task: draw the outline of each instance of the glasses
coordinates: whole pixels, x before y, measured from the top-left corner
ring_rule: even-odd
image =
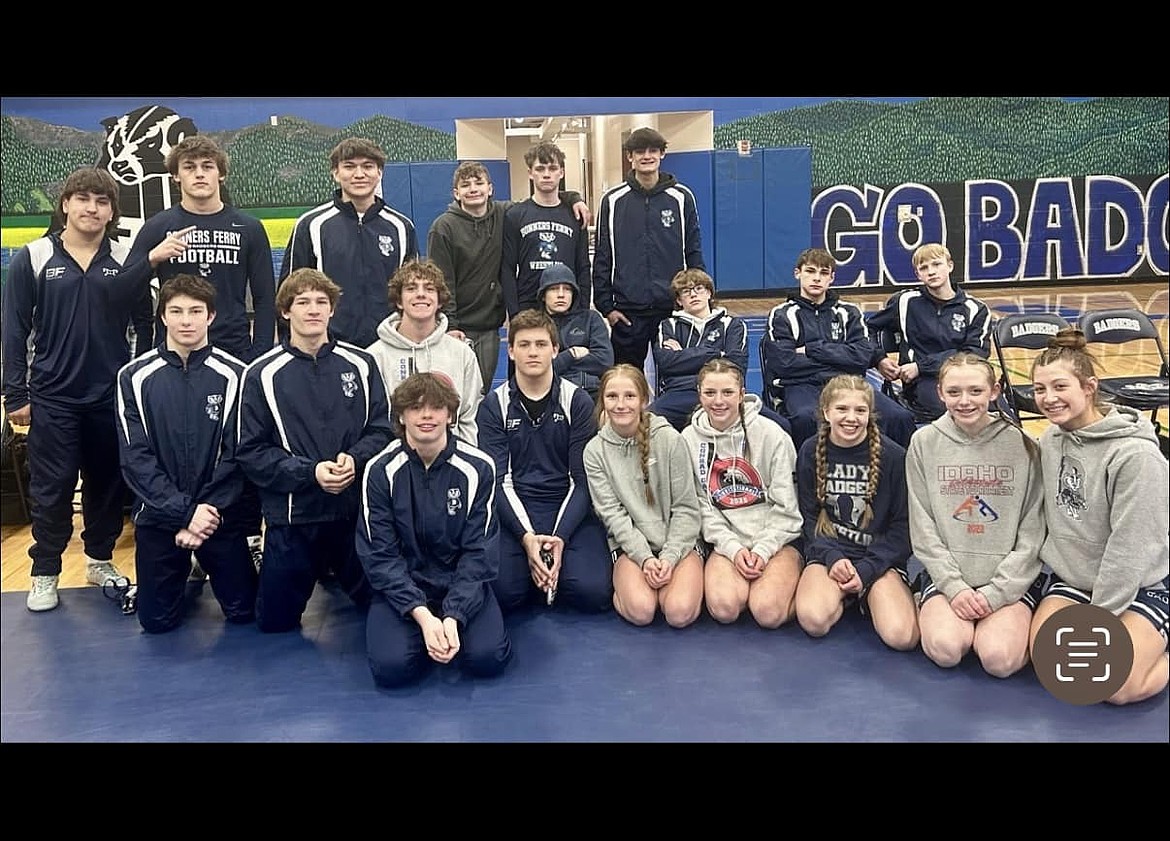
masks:
[[[707,286],[695,285],[697,286],[692,286],[679,290],[679,296],[681,297],[700,294],[701,293],[709,293]]]

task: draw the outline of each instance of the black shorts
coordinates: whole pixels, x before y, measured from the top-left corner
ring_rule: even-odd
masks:
[[[1043,594],[1048,581],[1048,574],[1041,571],[1025,593],[1019,600],[1027,606],[1029,610],[1034,612]],[[922,605],[930,598],[937,595],[943,595],[934,583],[928,571],[923,569],[916,579],[914,588],[918,597],[918,605]]]
[[[1170,624],[1170,576],[1151,588],[1139,588],[1134,600],[1126,609],[1144,617],[1153,624],[1165,642],[1168,637],[1168,630]],[[1091,593],[1071,586],[1057,577],[1055,573],[1051,575],[1044,597],[1056,596],[1081,604],[1091,604]]]

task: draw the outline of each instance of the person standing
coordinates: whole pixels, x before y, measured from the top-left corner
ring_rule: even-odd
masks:
[[[387,688],[417,681],[430,663],[454,665],[472,676],[489,677],[500,673],[512,657],[511,641],[491,585],[499,566],[495,466],[491,457],[451,433],[461,398],[445,380],[425,371],[409,375],[392,395],[393,418],[402,435],[369,462],[363,474],[355,548],[374,592],[366,622],[367,658],[376,685]]]
[[[330,152],[331,175],[338,186],[332,200],[306,212],[297,220],[284,254],[279,276],[282,281],[296,269],[310,267],[328,276],[343,292],[330,323],[331,337],[365,348],[377,339],[377,326],[391,314],[387,296],[388,281],[402,264],[418,256],[417,232],[411,219],[385,202],[377,193],[387,158],[385,153],[374,141],[356,136],[340,141]]]
[[[328,329],[342,290],[317,269],[300,268],[282,282],[275,297],[279,314],[288,322],[288,337],[248,367],[241,392],[237,457],[247,477],[259,487],[266,527],[256,610],[257,626],[264,632],[285,632],[297,627],[318,580],[331,571],[358,608],[368,607],[371,591],[353,546],[358,504],[356,479],[369,460],[387,445],[393,436],[385,387],[375,361],[366,350],[332,338]]]
[[[494,187],[489,171],[481,162],[465,161],[458,165],[453,175],[453,200],[442,215],[434,220],[428,232],[428,254],[442,269],[451,293],[451,299],[445,310],[448,317],[449,331],[455,338],[469,341],[479,362],[484,394],[491,390],[500,355],[500,329],[507,313],[500,284],[505,213],[514,203],[510,201],[497,201],[492,198]],[[576,192],[566,192],[561,197],[585,227],[590,223],[588,208]]]
[[[254,521],[242,508],[243,475],[234,457],[240,389],[245,367],[240,360],[209,343],[209,330],[217,316],[215,287],[205,278],[180,273],[161,284],[158,310],[165,332],[157,346],[128,363],[119,371],[117,410],[121,471],[135,498],[131,516],[135,526],[135,555],[138,621],[147,633],[162,633],[178,627],[184,616],[185,592],[192,552],[208,575],[213,593],[229,623],[253,622],[258,575],[247,544]]]
[[[25,605],[35,613],[57,608],[62,556],[73,534],[73,500],[80,474],[86,582],[100,586],[112,579],[124,578],[112,563],[114,547],[123,530],[126,487],[121,476],[114,406],[118,370],[130,359],[129,331],[132,321],[149,323],[150,315],[137,319],[136,312],[150,309],[149,262],[129,263],[129,249],[115,240],[119,215],[119,188],[110,174],[95,167],[82,167],[66,177],[56,207],[64,226],[27,244],[13,256],[3,291],[3,394],[6,416],[13,425],[29,427],[27,435],[32,546],[31,586]],[[157,257],[178,254],[180,231],[157,246]]]
[[[662,321],[670,317],[677,302],[670,283],[681,270],[689,268],[705,269],[696,201],[690,189],[659,168],[666,154],[667,140],[656,130],[644,127],[633,131],[622,146],[632,168],[624,181],[604,193],[599,204],[592,271],[594,305],[611,325],[615,362],[643,367],[652,338]]]
[[[174,231],[185,230],[180,253],[151,264],[159,285],[180,274],[196,274],[210,281],[216,290],[216,316],[211,323],[209,342],[248,364],[274,345],[276,320],[273,259],[267,232],[259,220],[227,204],[221,192],[229,172],[229,156],[207,135],[190,135],[173,147],[167,157],[166,167],[180,191],[180,203],[153,215],[142,227],[132,246],[130,261],[148,257],[150,251]],[[249,298],[255,319],[249,317]],[[139,353],[148,348],[140,345]]]
[[[530,147],[524,156],[533,193],[530,197],[509,207],[504,216],[500,281],[508,320],[524,309],[541,309],[539,289],[543,271],[555,262],[566,265],[574,272],[577,289],[574,298],[574,309],[589,310],[592,298],[592,282],[587,230],[583,229],[570,207],[562,201],[559,191],[565,171],[565,154],[555,143],[545,141]]]

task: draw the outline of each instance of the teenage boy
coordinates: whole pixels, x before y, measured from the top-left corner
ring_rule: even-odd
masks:
[[[793,441],[798,450],[804,440],[814,435],[820,422],[819,398],[822,387],[828,380],[839,374],[864,376],[876,351],[862,311],[856,306],[843,300],[830,288],[835,278],[835,260],[829,252],[819,247],[803,250],[797,258],[793,273],[800,290],[770,311],[761,362],[765,382],[779,381],[784,393],[784,410],[791,423]],[[879,391],[874,396],[879,430],[905,448],[916,427],[913,413]]]
[[[122,576],[112,562],[114,546],[123,529],[126,489],[120,471],[114,409],[117,372],[131,358],[128,331],[131,323],[150,323],[149,263],[128,263],[129,250],[115,240],[119,214],[119,187],[104,169],[85,167],[72,172],[65,180],[54,214],[64,225],[21,247],[13,256],[3,291],[3,394],[6,417],[14,426],[26,426],[32,541],[30,549],[32,582],[25,604],[33,612],[48,611],[59,605],[58,586],[63,554],[73,534],[73,501],[80,473],[86,582],[100,586]],[[169,236],[158,254],[173,253],[178,241]]]
[[[386,299],[389,279],[401,264],[418,256],[417,234],[412,219],[387,204],[377,192],[387,158],[383,150],[370,139],[355,137],[342,140],[329,153],[332,177],[337,186],[333,199],[299,216],[285,251],[279,276],[282,280],[297,268],[311,267],[328,276],[343,292],[330,325],[331,337],[364,348],[376,340],[376,327],[391,313]]]
[[[615,361],[643,368],[651,340],[663,319],[670,317],[676,304],[670,282],[679,271],[688,268],[705,269],[696,202],[692,191],[660,168],[668,147],[664,136],[652,128],[639,128],[631,133],[622,147],[632,168],[623,182],[604,193],[599,204],[592,269],[593,281],[593,304],[611,325]]]
[[[275,340],[276,312],[274,303],[275,287],[272,253],[267,232],[258,219],[226,204],[221,193],[229,171],[229,158],[213,139],[205,135],[190,135],[172,148],[166,159],[167,170],[180,191],[180,203],[149,218],[136,237],[131,252],[131,261],[148,257],[150,250],[176,231],[185,231],[178,253],[164,259],[150,260],[159,285],[180,274],[196,274],[210,281],[217,292],[217,314],[212,323],[209,340],[212,345],[248,363],[271,348]],[[248,297],[254,312],[254,320],[249,320]],[[139,355],[150,346],[142,342],[138,347]]]
[[[451,298],[441,269],[430,259],[408,261],[396,271],[390,282],[389,301],[395,312],[378,326],[378,339],[366,349],[377,362],[387,392],[391,397],[401,383],[417,372],[431,372],[440,376],[454,388],[459,398],[453,432],[464,441],[475,445],[478,438],[476,415],[482,396],[482,383],[479,365],[474,353],[466,343],[448,334],[448,318],[441,310]]]
[[[562,202],[558,191],[565,172],[565,154],[555,143],[541,142],[529,148],[524,157],[532,190],[530,198],[510,206],[504,217],[500,281],[508,319],[525,309],[539,309],[541,305],[539,290],[543,270],[555,262],[571,267],[576,277],[576,307],[589,310],[592,297],[592,282],[587,230],[583,229],[570,208]]]
[[[416,681],[430,664],[453,664],[472,676],[489,677],[500,673],[512,657],[512,645],[491,585],[498,569],[495,465],[490,456],[450,433],[461,399],[446,381],[429,373],[414,373],[401,383],[392,396],[393,418],[402,435],[369,463],[363,474],[356,549],[374,592],[366,620],[367,659],[376,685],[395,687]]]
[[[584,446],[595,432],[594,404],[584,390],[554,374],[553,364],[559,345],[556,327],[546,314],[533,309],[519,312],[509,325],[508,352],[515,365],[515,374],[491,392],[480,406],[478,421],[481,448],[495,459],[497,482],[497,512],[501,522],[499,545],[499,573],[494,585],[501,608],[508,613],[536,599],[549,604],[566,604],[583,611],[602,612],[612,605],[612,565],[605,531],[593,511],[583,464]]]
[[[217,316],[215,287],[205,278],[179,273],[160,286],[158,312],[165,332],[158,345],[124,366],[118,374],[118,413],[120,458],[123,476],[134,495],[135,553],[138,621],[147,633],[162,633],[176,628],[184,618],[185,588],[193,553],[208,575],[213,593],[229,623],[253,622],[258,575],[247,544],[253,520],[240,512],[243,476],[234,458],[240,388],[245,367],[239,359],[209,344],[209,331]]]
[[[679,431],[686,427],[699,403],[697,376],[704,364],[714,358],[726,358],[746,374],[748,369],[747,324],[741,317],[731,315],[722,306],[715,306],[714,281],[704,269],[693,268],[680,271],[673,277],[670,286],[677,308],[671,316],[661,321],[652,346],[658,383],[657,396],[649,410],[665,418]]]
[[[579,291],[577,281],[578,275],[567,265],[557,262],[550,265],[541,272],[539,290],[541,305],[556,326],[559,338],[559,350],[553,361],[553,370],[556,375],[585,389],[596,404],[598,397],[599,377],[614,363],[607,324],[595,309],[574,307]]]
[[[449,332],[457,339],[469,341],[479,361],[484,394],[491,388],[499,360],[501,327],[507,314],[500,285],[504,215],[514,202],[492,200],[494,186],[487,168],[478,161],[467,161],[458,165],[453,175],[453,200],[443,214],[434,220],[428,232],[428,254],[442,269],[451,293],[451,299],[445,310],[449,320]],[[576,192],[566,192],[561,197],[580,221],[581,227],[586,228],[590,222],[588,208]]]
[[[331,572],[360,609],[368,605],[371,591],[353,547],[358,503],[355,477],[392,438],[386,390],[373,358],[365,350],[332,338],[329,329],[342,290],[319,270],[304,268],[295,270],[277,289],[276,303],[280,317],[288,322],[288,334],[281,343],[248,367],[241,395],[237,457],[247,476],[259,487],[266,527],[256,610],[257,627],[266,632],[283,632],[296,628],[319,579]]]
[[[990,354],[990,311],[986,304],[968,295],[952,282],[953,261],[949,251],[943,244],[931,243],[919,247],[912,256],[912,263],[922,287],[905,289],[891,295],[883,309],[869,317],[869,330],[875,335],[882,330],[897,337],[898,361],[891,360],[881,348],[885,343],[878,342],[872,363],[887,382],[901,382],[903,397],[929,417],[938,418],[947,411],[937,389],[938,374],[943,362],[958,351],[968,351],[987,359]]]

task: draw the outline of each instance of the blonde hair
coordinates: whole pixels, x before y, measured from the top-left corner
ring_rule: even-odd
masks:
[[[627,378],[633,383],[641,401],[638,426],[634,437],[639,450],[646,502],[653,504],[655,499],[649,477],[650,437],[649,438],[650,414],[646,406],[650,401],[650,391],[648,383],[642,370],[628,363],[619,363],[606,370],[599,379],[598,400],[595,409],[595,418],[598,428],[609,421],[604,406],[604,398],[605,390],[611,381],[620,378]]]
[[[819,501],[816,525],[816,533],[823,536],[836,536],[833,526],[823,502],[826,494],[827,476],[827,445],[829,438],[830,426],[825,416],[834,399],[842,392],[853,391],[864,394],[869,411],[868,421],[869,467],[865,497],[865,508],[859,524],[862,529],[868,528],[873,516],[873,500],[877,493],[881,475],[882,440],[874,407],[874,389],[863,376],[842,374],[833,377],[822,388],[819,401],[820,420],[818,427],[815,450],[815,497]]]
[[[913,267],[917,268],[923,263],[936,258],[943,258],[953,263],[953,259],[951,253],[947,247],[939,243],[929,243],[919,247],[914,251],[911,262]]]
[[[975,367],[981,369],[990,388],[994,388],[999,381],[994,369],[989,361],[983,357],[969,351],[960,351],[945,359],[940,367],[937,379],[937,386],[941,396],[946,376],[952,371],[961,367]],[[1018,419],[1007,413],[997,412],[998,415],[1020,431],[1027,451],[1031,454],[1038,454],[1038,446],[1032,437],[1026,433]]]

